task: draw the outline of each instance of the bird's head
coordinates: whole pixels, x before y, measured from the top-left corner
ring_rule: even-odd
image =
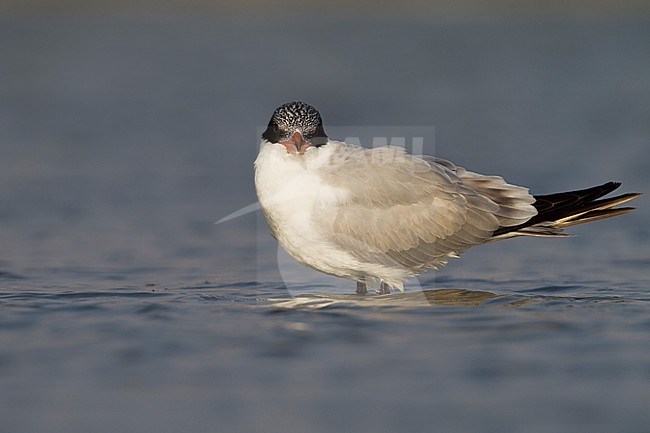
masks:
[[[296,153],[302,155],[308,147],[318,147],[327,143],[327,136],[324,130],[322,120],[320,114],[314,107],[299,101],[293,101],[285,104],[279,107],[274,111],[267,128],[261,137],[271,143],[275,143],[283,145],[290,154]]]

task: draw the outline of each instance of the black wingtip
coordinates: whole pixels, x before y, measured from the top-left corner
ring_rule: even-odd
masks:
[[[536,225],[542,223],[556,223],[558,228],[623,214],[633,210],[627,208],[615,208],[613,207],[636,198],[641,193],[627,193],[611,198],[601,199],[621,186],[621,182],[611,181],[600,185],[586,189],[543,195],[534,195],[535,201],[533,205],[539,213],[520,226],[500,228],[494,232],[494,236],[500,235]]]

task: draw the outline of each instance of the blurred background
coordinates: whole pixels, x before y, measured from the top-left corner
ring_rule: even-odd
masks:
[[[360,1],[101,1],[0,1],[0,285],[7,302],[36,302],[34,309],[6,309],[1,318],[0,379],[6,380],[0,410],[0,431],[86,431],[103,419],[105,430],[198,431],[218,414],[226,431],[268,431],[264,427],[298,431],[396,431],[413,420],[413,431],[430,431],[429,413],[437,416],[444,431],[454,431],[453,413],[468,431],[609,431],[624,424],[626,431],[644,431],[647,365],[638,362],[641,347],[647,347],[647,321],[636,325],[625,356],[606,364],[610,377],[594,364],[569,393],[556,396],[554,390],[574,377],[572,336],[561,350],[560,376],[536,375],[494,355],[492,365],[510,365],[499,394],[490,383],[473,387],[486,374],[479,361],[475,376],[442,370],[467,356],[454,339],[441,341],[455,349],[434,356],[422,349],[403,364],[424,372],[431,358],[440,374],[432,385],[421,375],[403,383],[404,374],[354,380],[350,399],[376,396],[374,418],[366,419],[338,406],[337,387],[346,388],[326,370],[314,375],[302,363],[304,375],[265,376],[268,361],[277,369],[306,341],[331,341],[309,333],[313,316],[285,325],[268,315],[241,322],[241,315],[219,316],[205,306],[222,295],[198,297],[194,319],[180,303],[165,338],[151,325],[140,333],[119,327],[135,317],[127,302],[115,305],[121,313],[99,324],[82,311],[115,312],[84,304],[74,311],[66,310],[67,298],[49,298],[70,316],[41,315],[55,306],[29,294],[178,289],[180,297],[202,284],[250,292],[258,281],[276,282],[274,294],[282,291],[273,242],[258,212],[215,226],[218,219],[256,201],[252,165],[258,150],[259,132],[279,104],[298,99],[316,106],[331,129],[389,125],[435,127],[435,154],[477,172],[502,175],[510,182],[530,187],[533,193],[549,193],[619,180],[627,192],[650,190],[650,3],[646,1]],[[475,288],[495,290],[489,281],[527,281],[513,287],[557,284],[633,289],[633,298],[646,296],[650,210],[641,196],[636,213],[572,230],[582,235],[574,240],[521,240],[472,251],[442,271],[450,285],[475,281]],[[337,361],[317,353],[301,360],[338,367],[357,343],[376,360],[413,348],[408,340],[376,341],[362,330],[377,317],[360,319],[353,315],[342,320],[355,330],[342,346],[329,346]],[[509,429],[493,415],[511,404],[520,427],[533,418],[537,427]],[[409,386],[408,409],[394,415],[389,393]],[[338,319],[319,315],[333,342],[349,334]],[[417,393],[419,381],[449,392],[434,399],[440,410],[431,412],[427,392]],[[279,418],[271,412],[295,405],[304,412]],[[333,409],[333,419],[317,412],[312,401]],[[540,417],[538,408],[546,406],[558,424]],[[203,352],[220,344],[231,348],[231,352]],[[399,323],[409,332],[421,329],[408,320]],[[542,396],[519,406],[522,394]],[[519,360],[514,339],[504,346]],[[589,394],[602,397],[586,406],[580,404]],[[597,352],[602,337],[590,335]],[[214,389],[202,387],[209,378],[216,380]],[[141,314],[160,314],[145,305]],[[88,325],[87,334],[72,323]],[[291,393],[274,397],[277,388]],[[175,417],[174,407],[187,409]]]
[[[258,132],[278,105],[297,98],[316,106],[331,126],[398,125],[435,126],[437,155],[482,173],[500,174],[539,193],[583,187],[612,179],[621,180],[626,190],[646,190],[650,123],[650,35],[647,2],[507,2],[328,2],[260,1],[232,2],[4,1],[0,10],[0,243],[0,269],[20,274],[67,269],[144,273],[147,268],[178,268],[174,276],[210,279],[229,271],[222,260],[256,264],[252,249],[241,250],[241,237],[256,235],[254,215],[217,228],[212,222],[256,200],[251,168],[257,152]],[[642,209],[626,221],[639,221],[649,216]]]

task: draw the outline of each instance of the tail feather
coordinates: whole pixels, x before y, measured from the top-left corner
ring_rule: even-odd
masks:
[[[599,199],[617,189],[621,184],[617,182],[609,182],[605,184],[586,189],[545,195],[534,196],[535,200],[534,206],[539,213],[525,223],[512,227],[503,227],[496,230],[493,234],[493,240],[525,235],[530,236],[568,236],[561,231],[565,227],[598,220],[624,214],[636,209],[632,207],[613,208],[616,206],[631,200],[640,195],[640,193],[627,193],[611,198]]]

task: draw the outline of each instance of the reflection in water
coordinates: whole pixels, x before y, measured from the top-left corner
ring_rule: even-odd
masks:
[[[624,300],[617,296],[600,296],[596,295],[582,296],[556,296],[551,294],[543,295],[539,294],[505,293],[498,294],[482,290],[456,289],[427,289],[427,290],[387,294],[389,295],[370,295],[362,296],[354,294],[318,294],[308,293],[297,295],[292,298],[264,298],[273,307],[280,309],[299,309],[303,308],[312,309],[337,308],[362,308],[375,307],[405,310],[410,310],[425,307],[448,305],[459,306],[476,306],[490,304],[513,306],[529,305],[533,303],[559,303],[563,305],[571,306],[580,303],[611,303],[632,302],[636,301],[631,299]],[[532,288],[531,293],[536,291]]]
[[[302,308],[319,309],[331,307],[386,307],[399,308],[422,307],[440,305],[457,305],[461,306],[478,305],[499,298],[506,298],[511,301],[507,303],[512,304],[525,302],[528,298],[518,295],[515,300],[509,295],[500,295],[485,291],[458,289],[431,289],[413,292],[395,293],[384,295],[375,295],[361,296],[354,294],[331,295],[327,294],[302,294],[290,299],[271,298],[267,300],[275,307],[283,309]]]

